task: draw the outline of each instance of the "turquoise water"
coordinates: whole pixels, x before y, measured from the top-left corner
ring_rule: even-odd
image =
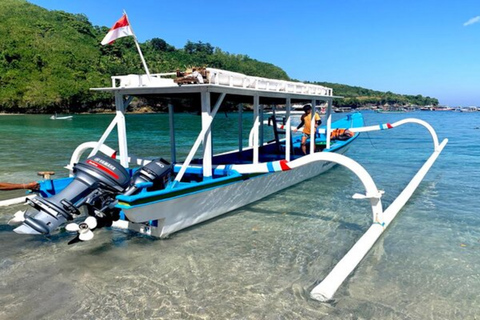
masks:
[[[480,113],[422,112],[399,114],[382,114],[364,112],[366,125],[393,122],[409,116],[427,120],[435,129],[440,139],[449,138],[449,143],[408,203],[388,230],[356,270],[339,289],[332,303],[320,303],[309,298],[309,292],[332,268],[369,227],[372,216],[366,202],[350,198],[355,192],[364,192],[357,178],[346,169],[337,167],[325,174],[219,218],[176,234],[165,240],[156,240],[120,230],[98,230],[93,241],[67,246],[70,235],[64,233],[47,238],[16,235],[7,223],[11,215],[23,206],[0,208],[0,319],[476,319],[480,313],[480,214],[478,209],[480,189]],[[0,116],[0,181],[25,182],[36,180],[38,171],[53,170],[58,178],[68,174],[64,168],[77,144],[98,139],[114,115],[78,115],[71,121],[52,121],[46,116]],[[432,142],[427,130],[417,125],[406,125],[397,129],[362,134],[347,153],[371,173],[379,188],[385,190],[384,207],[389,205],[432,152]],[[128,115],[129,151],[140,156],[158,155],[169,158],[169,136],[161,133],[168,125],[167,115]],[[214,148],[218,153],[237,143],[237,118],[231,115],[220,115],[215,124]],[[176,116],[176,126],[182,129],[176,145],[185,149],[177,155],[183,158],[193,142],[201,117],[183,114]],[[19,192],[2,192],[0,199],[16,196]],[[244,114],[244,123],[250,123],[251,114]],[[114,138],[106,143],[115,146]]]

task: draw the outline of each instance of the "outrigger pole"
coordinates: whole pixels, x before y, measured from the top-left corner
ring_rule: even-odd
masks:
[[[314,300],[325,301],[331,300],[333,296],[339,287],[366,255],[393,220],[409,199],[425,176],[449,140],[445,138],[443,141],[413,178],[407,186],[386,210],[382,214],[383,220],[377,223],[374,223],[341,260],[337,264],[324,280],[312,290],[310,295]],[[369,195],[363,196],[356,194],[354,198],[360,199]]]
[[[373,224],[338,263],[322,282],[312,290],[310,295],[314,300],[323,301],[330,301],[339,287],[362,260],[380,237],[409,199],[417,188],[448,142],[446,138],[439,144],[437,135],[433,128],[425,121],[412,118],[408,118],[391,124],[387,123],[368,127],[351,128],[357,132],[364,132],[391,129],[407,123],[414,123],[422,125],[429,130],[433,140],[434,150],[432,154],[404,189],[385,211],[383,211],[381,200],[383,192],[378,189],[369,173],[357,162],[343,155],[329,152],[314,153],[292,161],[283,160],[266,163],[256,164],[232,165],[230,168],[240,173],[254,173],[271,172],[291,170],[316,161],[329,161],[345,166],[358,176],[364,186],[366,191],[365,195],[359,194],[354,194],[353,199],[366,199],[370,201],[373,217]],[[225,166],[221,165],[214,168],[223,170]]]

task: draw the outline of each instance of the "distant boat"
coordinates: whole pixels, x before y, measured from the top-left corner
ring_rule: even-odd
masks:
[[[450,107],[436,107],[435,106],[434,111],[454,111],[454,108]]]
[[[459,107],[454,110],[457,112],[475,112],[480,110],[480,109],[474,106],[471,106],[467,107]]]
[[[73,116],[57,116],[56,112],[55,114],[50,117],[51,120],[72,120]]]
[[[376,109],[375,112],[380,113],[403,113],[410,112],[407,109],[403,108],[399,109]]]
[[[429,106],[424,106],[426,107],[422,107],[421,106],[420,111],[435,111],[435,109],[433,107]]]

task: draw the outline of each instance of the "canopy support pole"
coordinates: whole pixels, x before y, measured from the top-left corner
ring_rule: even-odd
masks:
[[[174,106],[170,103],[168,104],[169,118],[169,122],[170,142],[171,163],[176,163],[176,148],[175,135],[174,114]]]
[[[315,150],[315,138],[316,132],[315,128],[316,120],[315,122],[316,108],[316,100],[312,99],[314,100],[311,100],[312,107],[311,111],[310,132],[310,154],[313,154]]]
[[[253,163],[256,164],[259,162],[259,129],[260,125],[259,116],[259,95],[255,93],[253,106],[254,108],[254,113],[253,134]]]
[[[187,168],[190,164],[193,158],[204,138],[207,132],[211,127],[214,118],[218,110],[226,95],[226,93],[222,93],[218,99],[212,111],[208,121],[202,125],[202,129],[198,136],[187,157],[175,179],[174,183],[172,184],[172,188],[176,186],[181,180],[186,171]]]
[[[331,117],[332,111],[332,99],[329,99],[328,101],[326,117],[326,149],[330,149],[331,145],[331,141],[330,137],[331,131],[331,127],[332,115]]]
[[[210,92],[201,91],[201,107],[202,111],[201,115],[202,119],[202,129],[205,128],[205,134],[203,137],[203,178],[211,178],[212,174],[212,142],[211,125],[214,117],[211,112],[211,105]]]
[[[243,150],[243,106],[242,104],[238,104],[238,139],[239,151],[242,152]]]
[[[88,157],[90,157],[96,154],[104,143],[116,125],[118,133],[118,143],[120,155],[120,161],[122,165],[126,168],[128,168],[128,153],[127,140],[125,118],[124,114],[126,109],[132,100],[134,96],[131,96],[124,100],[123,95],[118,93],[115,94],[116,115],[101,137],[96,145],[91,152]]]
[[[286,133],[285,136],[285,159],[290,162],[291,158],[291,119],[290,115],[291,109],[291,98],[287,98],[286,101],[286,118],[287,118],[285,126]]]

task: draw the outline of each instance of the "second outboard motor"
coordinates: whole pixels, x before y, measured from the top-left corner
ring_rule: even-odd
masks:
[[[170,178],[171,173],[173,169],[171,164],[162,158],[153,160],[149,163],[136,171],[132,178],[132,183],[131,187],[126,190],[125,195],[130,195],[136,192],[137,186],[143,183],[148,182],[154,183],[150,189],[155,190],[159,190],[164,189],[167,183]]]
[[[130,184],[130,176],[127,170],[116,161],[111,158],[101,154],[99,154],[75,165],[73,169],[75,176],[72,182],[59,193],[49,198],[45,198],[38,196],[26,201],[32,206],[25,213],[25,220],[22,225],[13,230],[22,234],[48,234],[56,229],[62,224],[80,214],[78,208],[84,204],[95,204],[98,199],[103,199],[103,203],[106,197],[113,202],[116,195],[123,192]]]

